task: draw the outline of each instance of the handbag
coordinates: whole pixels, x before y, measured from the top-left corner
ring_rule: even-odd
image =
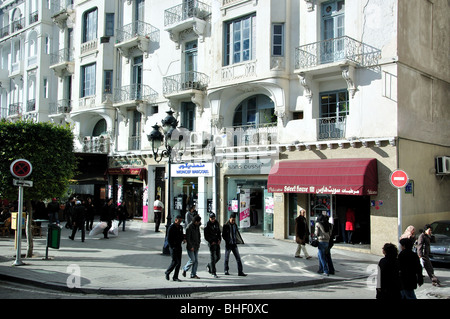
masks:
[[[316,238],[318,237],[313,236],[315,237],[311,238],[310,245],[314,247],[318,247],[319,243],[318,239]]]

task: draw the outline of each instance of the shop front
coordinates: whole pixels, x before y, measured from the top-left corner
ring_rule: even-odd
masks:
[[[230,215],[234,213],[238,217],[236,220],[241,230],[255,231],[260,232],[269,237],[273,236],[273,195],[267,191],[267,178],[272,162],[270,159],[265,160],[240,161],[223,161],[221,171],[225,196],[223,200],[226,205],[225,212],[222,222],[226,222]]]
[[[268,191],[278,196],[285,196],[286,205],[285,209],[286,215],[282,220],[286,220],[286,229],[284,237],[295,238],[295,220],[300,209],[306,209],[309,223],[313,233],[317,217],[324,213],[330,218],[330,222],[334,224],[333,231],[334,238],[339,242],[349,242],[347,235],[351,235],[351,243],[370,244],[370,214],[371,196],[378,195],[378,176],[376,159],[327,159],[323,160],[308,160],[280,161],[273,166],[268,176]],[[353,219],[354,231],[350,234],[345,231],[345,221]],[[354,218],[350,217],[353,213]]]
[[[114,158],[110,160],[110,165],[107,171],[109,183],[108,197],[112,198],[117,205],[126,205],[127,210],[130,218],[141,219],[146,221],[147,215],[147,206],[143,205],[148,201],[144,200],[147,184],[147,170],[144,161],[138,158],[128,159],[120,159]]]
[[[172,184],[170,198],[172,198],[171,204],[171,210],[172,220],[179,214],[184,217],[191,206],[195,206],[195,208],[202,219],[202,224],[205,224],[209,218],[209,213],[213,211],[214,191],[215,187],[214,182],[214,163],[193,162],[191,163],[180,163],[171,165],[171,176]]]

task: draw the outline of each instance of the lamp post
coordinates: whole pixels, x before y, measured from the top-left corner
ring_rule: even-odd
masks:
[[[183,136],[177,129],[178,122],[173,115],[174,111],[169,110],[166,117],[162,121],[162,128],[158,124],[152,125],[153,131],[147,136],[151,144],[154,159],[158,164],[165,156],[168,160],[168,196],[169,198],[167,210],[166,234],[163,249],[163,254],[167,255],[170,254],[167,238],[168,233],[168,229],[171,223],[172,216],[171,215],[171,166],[173,158],[173,154],[172,153],[176,145],[183,141]],[[162,149],[161,146],[165,146]]]

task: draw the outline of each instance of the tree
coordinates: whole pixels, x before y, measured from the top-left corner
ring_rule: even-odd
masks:
[[[28,211],[26,232],[28,246],[27,257],[31,257],[33,248],[31,225],[32,216],[31,201],[48,199],[54,197],[62,197],[67,190],[70,180],[74,177],[77,164],[73,144],[73,134],[69,125],[63,126],[48,122],[36,123],[21,120],[16,122],[10,122],[4,119],[0,121],[0,198],[6,198],[10,200],[16,199],[18,195],[18,188],[13,185],[13,177],[10,171],[10,164],[17,159],[27,159],[32,165],[33,169],[31,174],[26,180],[33,180],[33,187],[25,187],[24,192],[24,200],[27,204]]]

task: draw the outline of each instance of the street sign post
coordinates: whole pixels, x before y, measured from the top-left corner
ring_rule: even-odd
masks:
[[[402,208],[401,193],[401,189],[405,187],[408,184],[409,178],[406,172],[402,170],[396,170],[391,173],[390,177],[390,181],[392,185],[396,188],[397,188],[398,210],[398,237],[399,239],[402,234]]]
[[[23,210],[23,186],[32,187],[33,183],[32,181],[27,181],[23,180],[30,175],[32,171],[32,165],[28,160],[24,159],[17,159],[11,163],[10,168],[11,174],[20,180],[14,180],[13,184],[19,188],[18,195],[18,216],[22,216]],[[22,218],[17,218],[17,229],[15,233],[16,235],[16,259],[13,265],[18,266],[25,264],[21,260],[21,247],[22,225]]]

